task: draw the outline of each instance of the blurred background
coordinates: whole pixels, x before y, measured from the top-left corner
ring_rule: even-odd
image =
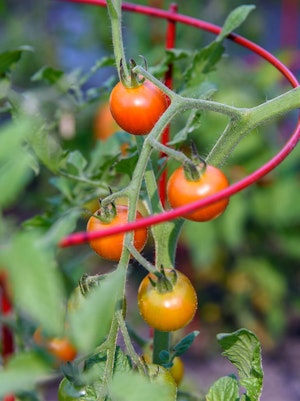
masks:
[[[202,340],[193,351],[199,355],[210,355],[216,351],[215,334],[244,326],[254,331],[262,342],[265,352],[275,353],[287,339],[292,341],[300,336],[300,174],[299,149],[296,149],[283,164],[259,182],[231,199],[227,212],[215,221],[201,224],[186,222],[179,244],[176,267],[184,271],[194,281],[199,297],[199,315]],[[84,155],[89,155],[98,141],[104,141],[105,131],[111,122],[104,123],[103,112],[112,86],[117,78],[111,59],[112,49],[109,23],[106,10],[99,7],[60,1],[36,1],[0,0],[0,51],[4,52],[22,46],[30,46],[30,50],[24,52],[11,77],[14,89],[28,95],[28,106],[32,108],[37,101],[49,120],[56,121],[55,132],[65,150],[79,149]],[[226,41],[226,52],[230,57],[225,56],[212,77],[218,89],[214,99],[240,107],[252,107],[291,88],[274,68],[235,44]],[[299,45],[300,37],[299,21],[300,15],[299,2],[291,0],[251,1],[257,7],[237,32],[259,44],[274,54],[299,77],[300,65]],[[235,182],[253,171],[275,154],[292,132],[297,116],[295,112],[259,128],[241,143],[226,165],[225,170],[231,182]],[[124,34],[128,56],[138,59],[139,54],[146,56],[150,66],[154,66],[163,59],[166,21],[124,12]],[[55,185],[49,184],[49,173],[45,168],[37,178],[33,178],[20,203],[14,203],[7,208],[6,214],[18,222],[22,222],[62,201]],[[187,1],[178,0],[178,12],[221,25],[230,11],[241,3],[233,0]],[[72,289],[83,272],[98,269],[99,261],[86,246],[74,258],[74,251],[65,251],[61,264],[67,286]],[[191,136],[201,153],[206,154],[225,123],[223,119],[215,115],[206,115]],[[197,49],[213,40],[213,35],[178,24],[176,46],[180,49]],[[85,98],[78,94],[79,109],[66,94],[50,85],[62,70],[74,84],[85,75],[82,86]],[[172,2],[160,0],[144,0],[136,3],[167,9]],[[175,68],[174,87],[180,87],[180,63]],[[10,118],[2,103],[0,118],[1,124]],[[134,270],[137,286],[143,274]],[[132,302],[133,322],[138,313]],[[112,133],[119,129],[112,124]],[[172,127],[175,134],[179,127]],[[70,206],[76,202],[69,199]]]

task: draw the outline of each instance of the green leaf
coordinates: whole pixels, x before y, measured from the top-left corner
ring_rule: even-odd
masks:
[[[38,355],[32,352],[28,352],[24,353],[20,353],[10,359],[5,368],[0,371],[0,396],[1,398],[8,394],[15,394],[23,391],[32,389],[35,384],[43,379],[47,373],[50,373],[48,365],[45,364]]]
[[[117,162],[115,166],[116,172],[117,172],[124,174],[128,174],[130,178],[131,177],[135,169],[138,159],[138,154],[137,152]]]
[[[76,346],[81,352],[89,352],[103,341],[106,336],[107,336],[117,304],[120,300],[120,291],[122,284],[122,277],[120,272],[117,269],[116,271],[107,275],[104,279],[100,281],[99,285],[92,290],[85,299],[85,302],[80,303],[78,308],[69,312],[68,318],[70,325],[70,329],[71,335]]]
[[[233,31],[239,27],[246,19],[251,11],[255,9],[255,5],[242,5],[233,10],[226,19],[221,32],[215,40],[220,42]]]
[[[12,50],[6,51],[0,54],[0,77],[2,74],[2,76],[11,71],[16,63],[19,61],[24,51],[31,51],[32,53],[33,49],[29,46],[20,46],[20,47],[14,50]]]
[[[162,378],[162,380],[158,375],[157,380],[150,381],[149,378],[136,372],[130,371],[132,372],[117,372],[114,376],[111,384],[109,388],[110,396],[113,401],[151,401],[156,400],[175,401],[176,397],[172,387],[173,383],[169,383]]]
[[[200,333],[199,331],[193,331],[180,340],[173,348],[174,353],[175,351],[176,356],[180,356],[181,355],[187,351],[193,343],[195,339]]]
[[[52,84],[56,83],[57,81],[63,77],[64,73],[63,71],[46,66],[44,66],[39,70],[32,76],[31,80],[35,82],[39,81],[43,81]]]
[[[218,334],[217,339],[224,350],[222,354],[228,358],[233,365],[237,368],[240,380],[240,385],[246,389],[247,395],[251,401],[259,400],[262,389],[263,381],[263,375],[261,355],[261,346],[255,334],[246,329],[241,329],[235,332],[227,334]]]
[[[40,161],[51,171],[56,173],[64,154],[59,144],[54,137],[50,135],[48,131],[44,127],[39,129],[33,129],[30,136],[29,135],[28,141],[34,152]]]
[[[13,291],[13,298],[18,308],[24,311],[30,316],[51,335],[60,335],[63,329],[65,312],[64,307],[64,293],[61,278],[57,268],[51,251],[41,246],[40,238],[37,233],[21,232],[14,236],[4,248],[0,257],[1,264],[8,269]]]
[[[204,76],[214,70],[216,65],[220,60],[225,50],[221,42],[215,41],[203,48],[199,51],[195,53],[192,61],[189,65],[185,72],[185,76],[186,82],[188,87],[195,87],[204,80]]]
[[[239,386],[237,380],[234,376],[226,376],[219,379],[211,386],[207,395],[206,396],[206,401],[239,401]]]
[[[5,207],[15,200],[31,177],[31,169],[30,167],[31,157],[22,144],[28,132],[33,129],[33,124],[30,120],[21,120],[9,124],[3,128],[0,134],[0,206]]]
[[[66,159],[66,163],[70,166],[72,166],[75,171],[75,173],[82,173],[87,165],[87,161],[84,157],[80,151],[76,150],[69,153],[68,154]]]

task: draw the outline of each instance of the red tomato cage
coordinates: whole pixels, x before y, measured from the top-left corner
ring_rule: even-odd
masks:
[[[125,226],[119,227],[113,227],[101,232],[91,232],[93,233],[80,232],[74,233],[62,239],[59,246],[66,247],[81,244],[87,242],[92,239],[108,236],[123,232],[127,232],[138,228],[157,224],[171,220],[222,199],[229,197],[251,185],[262,178],[282,162],[291,152],[297,144],[300,138],[300,117],[298,119],[295,129],[286,142],[276,155],[249,175],[231,185],[227,188],[213,195],[206,198],[166,212],[143,218],[138,221],[130,222]],[[188,25],[211,33],[217,35],[221,32],[222,28],[208,22],[178,13],[176,4],[172,4],[168,10],[164,10],[146,6],[131,3],[123,2],[122,7],[123,11],[147,15],[154,18],[164,19],[167,21],[166,38],[166,48],[175,48],[176,30],[177,23]],[[247,49],[276,68],[293,88],[299,86],[299,82],[289,68],[268,51],[251,41],[234,33],[230,33],[227,38],[237,44]],[[166,183],[167,171],[164,171],[159,182],[159,191],[161,200],[164,205],[166,198]],[[102,0],[63,0],[69,2],[87,4],[103,7],[106,7],[106,1]],[[172,89],[172,65],[170,65],[165,77],[165,81],[168,87]],[[163,132],[161,141],[164,145],[169,141],[169,126]]]

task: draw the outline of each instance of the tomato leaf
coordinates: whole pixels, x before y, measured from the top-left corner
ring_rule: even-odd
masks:
[[[120,272],[117,269],[116,271],[108,275],[89,293],[84,302],[80,303],[79,307],[74,310],[69,311],[68,318],[70,326],[70,333],[77,348],[83,352],[88,352],[101,343],[107,335],[111,324],[116,306],[119,299],[120,290],[122,282],[122,277]],[[102,319],[98,319],[100,315]]]
[[[44,378],[47,373],[50,373],[49,366],[42,360],[38,354],[31,352],[24,353],[20,353],[10,359],[5,368],[0,371],[0,396],[1,398],[8,394],[15,394],[22,391],[31,390],[36,383]]]
[[[29,46],[21,46],[16,49],[3,52],[0,55],[0,76],[4,76],[4,75],[12,70],[15,65],[20,59],[23,53],[23,52],[27,51],[33,52],[33,48]]]
[[[217,380],[210,388],[206,397],[206,401],[239,401],[239,387],[237,379],[233,376],[225,376]]]
[[[217,335],[217,339],[224,350],[222,354],[228,358],[233,365],[237,368],[240,380],[240,385],[246,389],[247,393],[247,398],[254,401],[259,399],[262,390],[263,378],[263,374],[261,356],[261,346],[255,334],[246,329],[241,329],[235,332],[227,334],[221,334]]]
[[[150,381],[149,378],[136,372],[130,371],[132,372],[117,372],[114,376],[111,384],[109,388],[110,395],[112,400],[133,401],[140,401],[142,396],[142,400],[145,401],[161,400],[170,401],[175,401],[174,396],[170,390],[169,383],[161,381]]]
[[[38,233],[30,232],[20,232],[13,236],[4,248],[0,258],[1,262],[8,270],[13,292],[13,299],[19,309],[25,312],[47,331],[51,335],[60,335],[64,326],[64,293],[59,272],[56,267],[52,252],[47,248],[41,246],[40,238]]]
[[[64,74],[64,72],[60,70],[51,67],[45,66],[44,66],[34,74],[31,78],[31,80],[35,82],[39,81],[43,81],[52,84],[56,83],[59,79],[61,79]]]
[[[0,135],[0,189],[0,204],[3,208],[15,200],[31,177],[31,157],[23,146],[23,142],[27,134],[27,132],[33,129],[33,125],[31,121],[22,119],[14,123],[9,124],[2,129]]]
[[[256,8],[255,5],[243,5],[236,8],[230,13],[226,19],[221,32],[216,39],[216,41],[221,41],[233,31],[239,27],[246,19],[251,11],[252,11]]]
[[[190,347],[194,341],[195,339],[200,333],[199,331],[193,331],[180,340],[173,348],[173,352],[174,351],[176,356],[179,356],[186,352]]]

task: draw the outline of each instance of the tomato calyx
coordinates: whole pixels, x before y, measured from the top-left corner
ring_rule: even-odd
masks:
[[[205,159],[200,156],[194,142],[191,142],[191,161],[184,164],[183,168],[185,177],[188,181],[196,181],[200,180],[204,173],[205,173],[207,166]]]
[[[103,205],[101,199],[99,199],[100,208],[92,215],[103,223],[106,224],[112,223],[110,222],[115,218],[117,214],[117,210],[116,206],[114,202],[111,202],[107,205]]]
[[[129,61],[129,65],[130,77],[128,77],[125,73],[124,67],[123,65],[123,61],[121,58],[120,63],[120,78],[123,85],[127,88],[131,89],[136,88],[140,86],[144,83],[145,79],[145,78],[139,75],[133,71],[137,64],[134,59],[130,59]],[[144,69],[147,70],[148,68],[146,59],[143,56],[139,56],[143,58],[144,65]]]
[[[174,268],[170,269],[168,269],[171,274],[172,274],[171,277],[167,277],[167,276],[163,267],[161,267],[159,271],[154,274],[157,278],[157,280],[152,279],[154,278],[149,277],[151,284],[158,292],[162,294],[164,293],[171,292],[177,281],[177,273],[175,269]]]

